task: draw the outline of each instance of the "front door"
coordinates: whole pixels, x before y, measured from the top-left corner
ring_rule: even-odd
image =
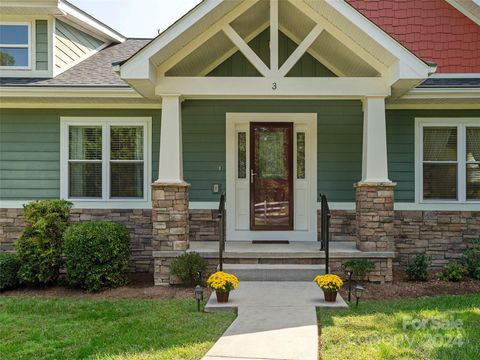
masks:
[[[250,123],[250,130],[250,209],[250,230],[293,230],[293,123],[282,122],[278,123]]]

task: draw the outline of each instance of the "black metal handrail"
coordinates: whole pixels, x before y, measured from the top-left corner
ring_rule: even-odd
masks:
[[[219,227],[219,271],[223,271],[223,255],[225,248],[225,193],[222,193],[220,197],[218,213]]]
[[[330,221],[331,215],[326,195],[324,193],[320,193],[321,207],[321,248],[320,250],[325,252],[325,274],[329,274],[329,256],[330,226]]]

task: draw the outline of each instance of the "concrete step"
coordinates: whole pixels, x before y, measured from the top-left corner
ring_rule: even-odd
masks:
[[[300,264],[223,264],[223,271],[234,274],[241,281],[313,281],[314,277],[319,274],[324,274],[325,270],[325,265],[321,264],[308,265]]]

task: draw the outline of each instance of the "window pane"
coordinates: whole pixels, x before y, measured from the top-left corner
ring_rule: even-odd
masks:
[[[102,160],[102,130],[101,126],[69,126],[69,160]]]
[[[457,164],[423,164],[423,193],[424,199],[440,199],[457,200]]]
[[[467,140],[467,144],[466,149],[467,149],[466,160],[469,161],[480,162],[480,128],[467,128],[466,133]]]
[[[467,179],[467,200],[480,200],[480,163],[476,164],[467,164],[467,173],[466,175]]]
[[[98,162],[94,163],[84,163],[77,162],[73,163],[69,163],[69,197],[89,197],[102,198],[102,164]]]
[[[143,198],[143,179],[144,170],[143,163],[111,163],[111,198],[127,198],[131,197],[136,198]]]
[[[123,127],[111,126],[111,160],[143,160],[143,126],[129,127]]]
[[[305,133],[301,132],[297,133],[297,179],[305,179]]]
[[[425,127],[423,130],[423,141],[424,147],[423,156],[425,161],[457,161],[457,127]]]
[[[28,66],[28,48],[10,48],[0,47],[0,66]]]
[[[10,44],[14,44],[18,45],[22,44],[24,45],[28,45],[28,26],[24,25],[0,25],[0,44],[6,45]]]
[[[243,179],[247,178],[246,177],[246,165],[247,167],[246,158],[246,132],[239,132],[237,136],[238,136],[238,178]]]

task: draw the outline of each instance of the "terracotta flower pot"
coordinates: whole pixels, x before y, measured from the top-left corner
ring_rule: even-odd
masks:
[[[227,303],[229,298],[229,291],[215,291],[218,304],[219,303]]]
[[[337,292],[338,291],[329,291],[323,290],[324,294],[325,302],[336,302]]]

